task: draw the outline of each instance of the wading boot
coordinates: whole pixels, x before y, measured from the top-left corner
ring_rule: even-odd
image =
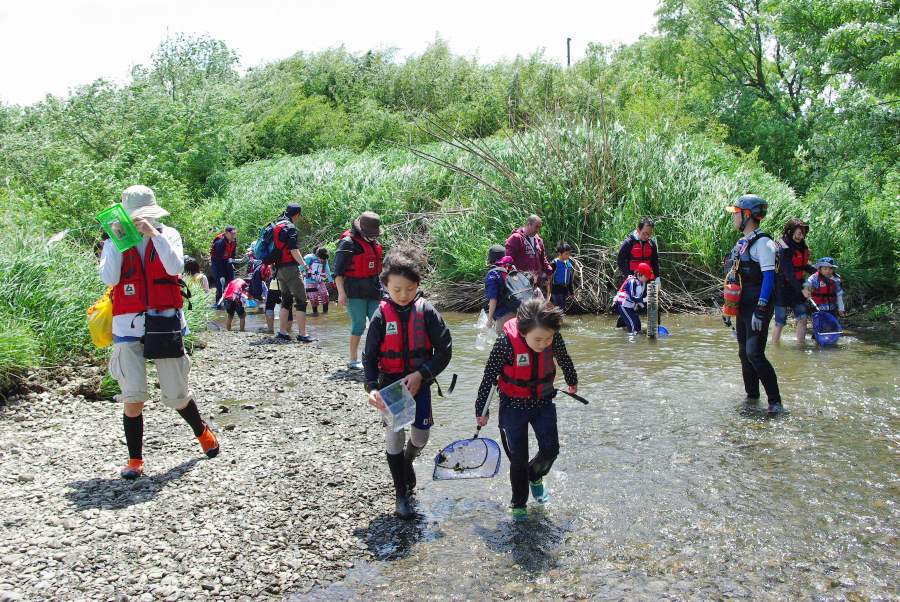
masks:
[[[535,482],[529,481],[532,496],[536,502],[543,505],[547,503],[549,499],[549,496],[544,486],[542,477]]]
[[[406,490],[409,494],[413,491],[417,484],[415,471],[414,470],[414,462],[425,446],[420,447],[414,446],[411,442],[408,442],[404,453],[406,485]]]
[[[131,480],[139,477],[143,472],[143,463],[142,459],[130,459],[127,465],[121,472],[122,478]]]
[[[393,481],[396,495],[395,515],[404,520],[409,520],[415,517],[415,512],[413,508],[412,503],[407,493],[407,486],[405,472],[405,463],[404,452],[394,454],[386,454],[387,460]]]
[[[769,414],[778,414],[783,411],[783,407],[782,402],[779,401],[769,404],[768,409]]]

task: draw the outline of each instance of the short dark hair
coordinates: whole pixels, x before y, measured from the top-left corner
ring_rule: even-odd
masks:
[[[184,262],[184,267],[185,271],[191,275],[201,272],[199,262],[195,259],[189,256]]]
[[[639,222],[637,229],[640,230],[648,226],[652,229],[653,227],[654,229],[654,223],[651,219],[647,218],[642,218]]]
[[[803,228],[804,232],[808,234],[809,227],[807,223],[798,218],[790,218],[786,223],[783,230],[783,236],[792,237],[794,233],[797,228]]]
[[[520,335],[526,335],[534,329],[539,327],[558,332],[561,328],[564,316],[564,312],[553,304],[541,298],[534,298],[524,301],[519,307],[517,313],[517,328]]]
[[[556,248],[558,254],[560,254],[571,251],[571,247],[568,243],[564,241],[559,241]]]
[[[417,283],[421,282],[422,277],[421,272],[425,263],[425,259],[422,252],[417,248],[410,246],[405,246],[397,248],[391,249],[384,258],[382,271],[380,275],[380,281],[386,285],[391,274],[395,274]]]
[[[330,257],[328,250],[324,247],[319,247],[315,252],[316,257],[322,260],[326,260]]]

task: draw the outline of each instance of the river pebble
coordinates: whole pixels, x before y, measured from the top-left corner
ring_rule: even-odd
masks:
[[[144,476],[132,482],[118,476],[128,457],[122,432],[122,407],[108,400],[90,401],[65,379],[49,391],[21,393],[0,409],[0,487],[4,491],[0,512],[0,601],[32,599],[83,600],[272,600],[339,580],[358,562],[374,556],[360,533],[381,520],[385,531],[395,528],[393,497],[383,459],[383,436],[378,415],[365,401],[361,373],[346,371],[346,361],[307,344],[251,345],[260,335],[222,332],[206,337],[206,346],[192,356],[191,382],[200,411],[220,440],[220,457],[207,459],[179,414],[152,399],[145,407]]]

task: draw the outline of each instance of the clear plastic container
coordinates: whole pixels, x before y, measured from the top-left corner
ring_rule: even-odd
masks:
[[[382,412],[386,425],[396,432],[415,422],[416,408],[416,402],[401,379],[378,391],[387,409]]]
[[[123,252],[128,249],[135,246],[141,242],[142,237],[125,211],[121,204],[117,203],[111,207],[100,212],[97,216],[98,221],[110,237],[119,252]]]

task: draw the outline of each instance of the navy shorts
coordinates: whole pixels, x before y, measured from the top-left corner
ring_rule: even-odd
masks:
[[[431,388],[423,384],[417,393],[414,397],[416,404],[416,416],[412,426],[421,430],[429,430],[433,424],[432,401]],[[389,383],[382,382],[378,383],[382,388],[388,386]],[[384,421],[381,425],[385,426]]]
[[[239,301],[234,301],[227,298],[224,302],[224,307],[229,317],[233,317],[236,312],[239,317],[245,317],[245,310],[242,303]]]

